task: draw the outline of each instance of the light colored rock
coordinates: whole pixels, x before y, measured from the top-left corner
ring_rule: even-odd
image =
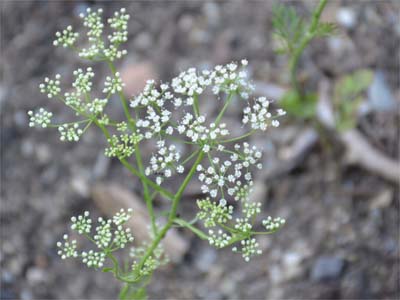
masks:
[[[131,208],[133,209],[133,217],[129,220],[127,225],[131,228],[134,237],[137,242],[149,241],[150,239],[149,232],[150,218],[143,200],[133,193],[120,185],[114,184],[107,184],[96,184],[92,189],[92,197],[95,203],[103,213],[109,216],[113,215],[122,208],[126,209]],[[166,253],[172,262],[179,262],[188,249],[190,244],[174,229],[171,228],[162,242]]]
[[[377,209],[381,209],[386,207],[390,205],[392,201],[394,193],[392,189],[386,189],[378,193],[371,201],[369,207],[372,210]]]
[[[156,80],[158,79],[158,74],[155,66],[151,62],[147,61],[148,62],[134,63],[130,63],[123,67],[120,71],[122,80],[125,84],[124,93],[130,96],[135,95],[141,92],[145,85],[147,80],[153,79]]]
[[[356,14],[354,10],[348,7],[343,7],[338,10],[336,18],[338,23],[348,29],[352,29],[356,24],[357,22],[357,18]]]

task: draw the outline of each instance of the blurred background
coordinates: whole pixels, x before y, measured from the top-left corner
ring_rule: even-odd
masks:
[[[66,229],[70,216],[89,209],[95,215],[102,215],[118,209],[121,196],[127,201],[139,201],[141,192],[139,183],[116,161],[106,159],[103,154],[105,142],[100,132],[94,129],[89,130],[79,143],[61,143],[57,132],[28,129],[27,111],[41,106],[48,107],[61,120],[69,119],[67,108],[45,98],[38,90],[38,85],[44,77],[60,73],[68,82],[74,69],[87,65],[70,52],[52,47],[54,33],[70,24],[79,29],[80,20],[78,15],[88,7],[103,8],[106,18],[122,6],[130,13],[128,55],[117,65],[126,83],[126,95],[138,93],[147,79],[169,80],[183,70],[192,66],[203,68],[246,58],[259,93],[279,97],[288,86],[287,57],[276,54],[276,42],[272,34],[272,1],[85,1],[1,1],[1,63],[2,79],[0,85],[1,140],[1,299],[113,299],[120,287],[111,275],[87,269],[77,262],[62,262],[57,255],[55,245]],[[278,234],[259,238],[264,254],[247,263],[228,249],[217,251],[185,230],[177,230],[174,238],[183,245],[176,254],[178,263],[169,265],[156,272],[149,293],[151,298],[166,299],[399,299],[399,193],[398,177],[387,175],[387,170],[372,170],[351,157],[352,144],[368,153],[371,147],[398,171],[400,100],[399,72],[400,4],[396,1],[339,1],[329,1],[321,20],[337,23],[338,31],[335,36],[314,40],[301,58],[299,77],[310,89],[318,90],[322,78],[332,84],[353,71],[367,68],[373,72],[373,80],[363,96],[364,111],[357,120],[356,131],[369,143],[359,145],[357,140],[346,143],[339,133],[318,131],[308,123],[286,115],[282,126],[255,137],[251,140],[265,150],[265,170],[257,175],[257,198],[263,202],[263,215],[284,216],[288,223]],[[188,190],[179,212],[188,219],[195,214],[195,200],[199,195],[199,187],[194,185]],[[308,16],[318,2],[312,1],[285,2],[303,16]],[[227,123],[240,132],[240,110],[233,108],[228,113]],[[108,73],[106,66],[96,66],[96,83],[99,87]],[[201,108],[209,114],[217,113],[219,107],[208,101]],[[123,116],[119,103],[115,100],[111,108],[114,114]],[[168,205],[159,198],[155,204],[160,212]],[[115,200],[106,205],[100,199],[105,193]]]

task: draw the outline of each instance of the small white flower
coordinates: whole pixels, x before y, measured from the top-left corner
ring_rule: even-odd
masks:
[[[48,112],[43,108],[38,109],[35,113],[32,111],[28,111],[29,121],[29,126],[32,127],[38,126],[39,127],[46,128],[51,123],[51,119],[53,115],[52,112]]]

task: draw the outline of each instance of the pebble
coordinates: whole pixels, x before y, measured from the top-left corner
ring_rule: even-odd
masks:
[[[45,165],[51,161],[52,155],[49,146],[45,144],[39,144],[35,147],[36,153],[36,157],[38,161],[41,165]]]
[[[209,25],[210,25],[214,27],[219,25],[220,21],[220,10],[218,5],[214,2],[206,1],[203,7],[203,12],[207,19]]]
[[[35,148],[34,144],[28,139],[24,140],[23,140],[21,144],[21,153],[23,157],[28,158],[32,156],[34,154]]]
[[[146,50],[150,49],[154,42],[152,36],[147,32],[142,32],[138,34],[134,41],[135,46],[140,50]]]
[[[84,198],[88,197],[90,192],[90,188],[87,179],[82,176],[78,175],[75,175],[71,180],[71,186],[74,191],[79,195]]]
[[[352,29],[356,24],[357,20],[356,19],[356,15],[353,9],[347,7],[343,7],[338,10],[336,18],[339,24],[343,26],[348,29]]]
[[[28,126],[28,117],[26,111],[19,110],[21,111],[17,111],[14,115],[14,121],[17,127],[22,128],[27,128]]]
[[[335,279],[339,277],[344,267],[344,262],[341,258],[334,256],[322,256],[317,259],[314,264],[312,268],[310,277],[312,281],[320,281],[332,279]]]
[[[382,71],[378,70],[374,75],[373,81],[368,91],[368,102],[373,110],[380,111],[390,111],[396,108],[396,102],[388,84]]]
[[[285,275],[283,276],[287,279],[293,278],[300,274],[301,270],[302,270],[301,266],[301,262],[303,258],[303,257],[300,253],[296,252],[288,252],[283,255],[283,262]]]
[[[35,285],[37,284],[46,282],[47,278],[47,274],[46,271],[40,268],[36,267],[33,267],[27,270],[26,276],[28,281],[31,285]]]
[[[125,84],[124,90],[125,94],[130,96],[135,95],[141,92],[145,86],[147,80],[156,80],[156,82],[158,78],[158,74],[156,68],[153,63],[149,62],[142,62],[140,63],[130,63],[124,66],[120,71],[121,77]]]
[[[20,296],[21,300],[29,300],[34,299],[34,297],[32,293],[29,289],[23,289],[20,294]]]
[[[110,159],[105,156],[103,151],[100,151],[97,156],[95,164],[92,172],[94,179],[100,179],[104,178],[107,173],[108,170],[110,165]]]
[[[209,247],[201,250],[198,254],[195,261],[195,265],[198,270],[202,272],[208,272],[215,261],[217,257],[217,255],[215,249]]]

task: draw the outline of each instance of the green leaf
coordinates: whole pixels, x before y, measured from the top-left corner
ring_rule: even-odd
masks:
[[[315,32],[314,31],[314,36],[323,37],[329,36],[335,34],[337,30],[337,26],[333,23],[319,23],[317,28]]]
[[[317,100],[317,97],[315,93],[308,93],[303,96],[299,95],[296,91],[292,90],[284,95],[280,102],[281,106],[285,110],[290,114],[296,117],[303,119],[307,119],[311,118],[315,116]]]
[[[306,32],[306,25],[303,19],[300,17],[298,15],[293,7],[288,7],[284,5],[273,5],[273,11],[272,25],[274,29],[274,37],[277,38],[281,46],[278,51],[280,53],[291,53],[298,45]]]
[[[353,128],[356,126],[357,115],[357,111],[362,99],[362,93],[371,85],[373,78],[373,72],[366,69],[362,69],[348,75],[343,76],[336,82],[334,87],[333,104],[335,112],[336,124],[337,129],[341,131]]]

